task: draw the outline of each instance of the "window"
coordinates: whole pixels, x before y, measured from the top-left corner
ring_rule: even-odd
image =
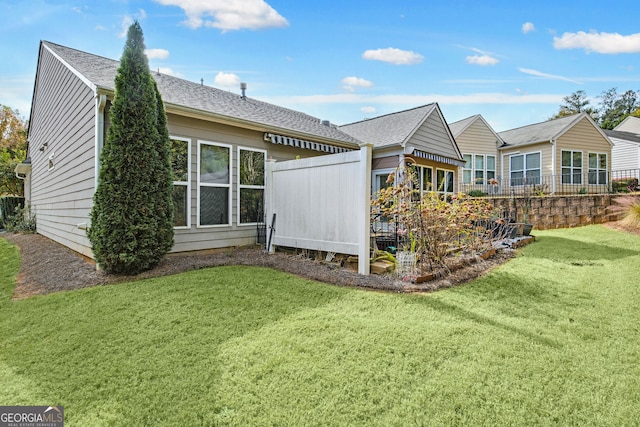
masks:
[[[239,147],[238,150],[238,166],[239,182],[238,189],[238,224],[254,224],[258,222],[263,222],[264,211],[263,213],[265,181],[265,163],[266,151]]]
[[[475,155],[474,168],[475,172],[475,176],[474,182],[477,184],[484,184],[484,174],[485,170],[484,157],[483,155]]]
[[[175,137],[170,137],[170,150],[173,181],[174,222],[174,227],[186,228],[190,226],[190,146],[190,139]]]
[[[491,179],[495,179],[496,175],[496,157],[492,155],[472,154],[464,154],[463,156],[465,163],[463,167],[463,184],[486,184]]]
[[[463,183],[466,184],[471,184],[472,182],[473,170],[472,158],[473,154],[464,154],[463,156],[465,163],[463,167]]]
[[[487,155],[486,158],[486,175],[487,183],[492,179],[496,179],[496,156],[491,155]]]
[[[436,174],[437,181],[438,185],[437,191],[441,193],[450,194],[448,193],[453,193],[454,189],[454,175],[453,171],[440,169],[437,169]]]
[[[510,156],[510,174],[511,186],[519,186],[527,184],[540,184],[541,180],[541,153],[537,152],[538,153],[533,153],[514,155]]]
[[[562,150],[562,184],[582,184],[582,152],[578,151],[574,151]]]
[[[198,226],[230,225],[231,193],[231,146],[227,145],[203,141],[198,141]]]
[[[607,165],[608,165],[606,153],[589,153],[588,164],[588,178],[589,184],[607,184]]]

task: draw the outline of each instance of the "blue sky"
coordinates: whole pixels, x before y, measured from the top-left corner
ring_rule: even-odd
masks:
[[[447,121],[452,122],[480,113],[498,131],[542,121],[556,113],[563,96],[584,89],[596,105],[601,92],[616,87],[621,92],[640,89],[640,32],[637,1],[618,1],[609,5],[602,1],[453,1],[445,2],[360,0],[311,2],[286,0],[104,0],[100,1],[0,0],[0,103],[19,109],[24,117],[28,117],[35,76],[39,40],[45,40],[114,59],[121,58],[126,28],[136,18],[143,28],[151,68],[219,88],[239,93],[240,81],[248,83],[248,96],[298,110],[339,125],[438,101]]]

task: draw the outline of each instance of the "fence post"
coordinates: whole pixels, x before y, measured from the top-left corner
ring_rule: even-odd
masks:
[[[367,143],[360,145],[360,160],[359,165],[360,187],[361,191],[358,192],[361,199],[356,213],[358,217],[357,223],[360,228],[358,235],[358,270],[359,274],[366,275],[370,274],[370,226],[371,204],[371,176],[372,144]]]
[[[267,239],[273,231],[269,229],[270,225],[270,220],[273,216],[274,212],[273,201],[274,200],[273,195],[273,167],[275,163],[275,159],[269,158],[265,164],[265,187],[264,204],[265,224],[267,225],[266,234]],[[271,247],[266,249],[271,253],[275,253],[275,245],[271,245]]]

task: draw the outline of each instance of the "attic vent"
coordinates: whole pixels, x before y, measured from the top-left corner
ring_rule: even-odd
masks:
[[[326,126],[330,127],[331,126],[331,122],[328,120],[322,120],[322,122],[321,123]]]

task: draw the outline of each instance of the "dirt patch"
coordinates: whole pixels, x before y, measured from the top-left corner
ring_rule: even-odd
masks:
[[[156,268],[135,276],[110,275],[96,269],[94,263],[75,252],[39,234],[20,234],[4,233],[0,235],[20,248],[21,256],[21,264],[13,298],[18,299],[49,293],[170,275],[209,267],[237,265],[269,267],[306,278],[336,285],[397,292],[426,292],[458,285],[472,280],[502,264],[513,256],[513,250],[500,250],[494,257],[468,264],[443,278],[419,284],[403,282],[395,275],[376,275],[364,276],[334,263],[315,261],[305,257],[283,253],[267,254],[264,250],[256,248],[240,248],[192,253],[171,254],[164,258]]]

